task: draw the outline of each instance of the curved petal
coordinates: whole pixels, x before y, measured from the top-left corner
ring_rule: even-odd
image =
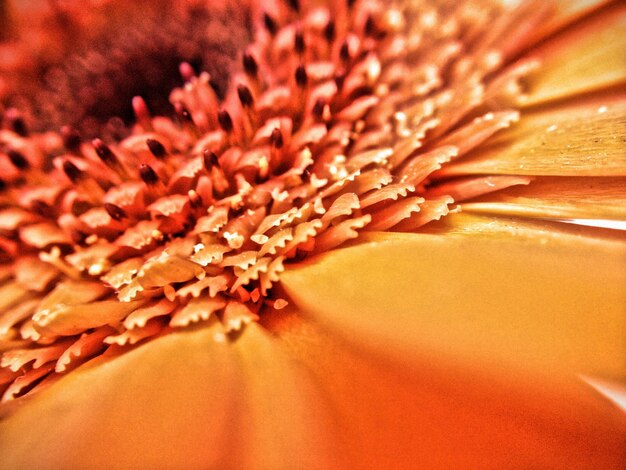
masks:
[[[248,328],[233,343],[215,323],[199,329],[165,335],[113,359],[95,361],[74,371],[34,397],[0,423],[0,468],[23,469],[40,468],[43,461],[51,468],[75,469],[94,468],[112,469],[148,468],[326,468],[328,461],[328,445],[320,439],[332,435],[326,427],[324,404],[314,393],[313,384],[297,365],[281,352],[279,346],[257,327]]]
[[[537,40],[544,38],[554,32],[574,23],[580,19],[614,2],[614,0],[553,0],[552,3],[554,7],[552,16],[547,21],[543,23],[541,28],[536,32],[534,38]]]
[[[436,222],[422,228],[420,232],[440,235],[453,234],[475,237],[485,237],[492,239],[520,240],[529,239],[533,240],[537,243],[551,243],[566,244],[571,243],[575,246],[600,245],[617,248],[623,244],[623,236],[618,232],[610,230],[601,230],[587,226],[563,223],[561,221],[547,220],[536,218],[516,218],[510,215],[506,217],[490,215],[479,215],[468,212],[456,212]]]
[[[391,361],[352,344],[308,318],[292,306],[282,310],[270,312],[262,318],[262,323],[280,339],[290,353],[310,369],[336,411],[339,432],[350,437],[350,443],[343,451],[353,468],[447,468],[511,468],[511,462],[515,462],[515,468],[620,468],[624,436],[624,423],[609,403],[594,394],[581,382],[569,381],[557,390],[536,382],[523,381],[511,382],[470,371],[431,357],[424,357],[419,360]]]
[[[534,105],[549,101],[626,83],[626,57],[624,53],[626,49],[626,7],[622,5],[606,11],[552,39],[528,57],[539,59],[541,63],[540,69],[529,78],[528,92],[521,104],[525,106]]]
[[[623,150],[624,120],[626,113],[626,94],[621,94],[573,102],[525,114],[517,125],[498,134],[488,145],[440,170],[439,175],[500,174],[566,176],[626,176],[626,154]]]
[[[552,236],[529,229],[499,237],[469,237],[460,233],[443,235],[420,234],[378,234],[370,237],[371,242],[347,248],[286,271],[281,276],[282,283],[296,305],[360,343],[398,357],[432,355],[519,379],[526,373],[558,377],[580,372],[625,376],[626,336],[626,243],[563,234]]]
[[[463,203],[463,210],[478,213],[487,213],[508,216],[520,216],[565,219],[577,218],[582,219],[611,220],[622,221],[626,220],[626,178],[605,178],[546,177],[535,179],[526,186],[519,186],[508,188],[467,203]]]
[[[246,436],[245,445],[237,450],[244,459],[243,469],[279,469],[286,468],[326,469],[341,456],[336,452],[338,446],[334,420],[329,413],[328,406],[320,392],[318,385],[297,362],[292,359],[274,339],[257,324],[250,324],[234,345],[234,349],[238,354],[239,366],[244,378],[242,401],[237,405],[244,419],[239,428],[232,430]]]

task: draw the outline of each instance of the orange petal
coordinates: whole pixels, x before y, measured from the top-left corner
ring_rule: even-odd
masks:
[[[208,320],[211,315],[226,306],[226,302],[222,297],[210,298],[203,297],[201,298],[193,298],[181,309],[172,315],[169,325],[175,327],[184,327],[190,325],[190,324]]]
[[[337,461],[334,422],[329,415],[326,398],[320,395],[317,383],[300,364],[288,355],[280,344],[255,323],[247,326],[242,335],[233,345],[239,356],[239,362],[246,386],[244,400],[238,404],[245,419],[236,432],[248,437],[245,447],[238,450],[245,460],[244,469],[274,469],[291,468],[322,469],[331,468]]]
[[[53,290],[44,298],[38,308],[38,311],[49,310],[61,305],[66,305],[68,306],[89,303],[102,297],[110,290],[99,282],[79,281],[65,281],[57,284]]]
[[[611,96],[580,101],[523,115],[518,124],[500,133],[492,139],[488,145],[445,167],[438,173],[448,175],[487,174],[573,176],[626,176],[626,154],[623,150],[624,118],[626,114],[626,94]]]
[[[464,211],[514,216],[568,219],[626,220],[626,178],[613,178],[609,177],[599,178],[578,178],[546,177],[536,179],[526,186],[520,186],[512,187],[484,197],[475,202],[469,202],[462,205]]]
[[[551,17],[541,25],[542,27],[537,30],[534,38],[540,39],[561,28],[573,23],[579,19],[607,5],[612,3],[612,0],[553,0],[554,7],[554,11]]]
[[[528,79],[528,92],[521,103],[525,106],[538,104],[543,102],[614,86],[626,83],[626,59],[624,53],[626,49],[626,6],[610,9],[578,26],[570,29],[556,38],[550,40],[542,47],[527,57],[539,59],[542,64],[538,72]]]
[[[459,363],[522,380],[526,373],[556,377],[581,372],[626,375],[623,358],[626,350],[626,287],[626,243],[555,233],[552,238],[544,232],[528,227],[515,235],[470,237],[459,234],[377,234],[367,237],[371,242],[337,251],[281,273],[281,282],[296,305],[362,344],[379,349],[400,358],[429,354],[433,357],[451,358]]]
[[[21,256],[14,265],[16,281],[26,288],[36,291],[41,292],[46,290],[52,281],[56,278],[59,273],[54,267],[49,264],[44,262],[33,256]]]
[[[168,335],[105,363],[79,368],[33,398],[28,407],[22,407],[0,424],[0,448],[6,468],[35,468],[43,462],[53,468],[156,468],[166,462],[171,466],[223,468],[238,438],[234,428],[229,432],[224,429],[229,420],[237,417],[236,400],[239,383],[232,351],[212,339],[217,330],[213,329]]]
[[[600,230],[593,228],[534,218],[518,218],[472,214],[468,212],[458,212],[449,215],[435,223],[430,224],[422,228],[420,232],[441,235],[451,234],[475,237],[483,237],[493,239],[516,239],[521,240],[530,239],[540,243],[544,239],[552,243],[566,244],[571,243],[576,247],[578,243],[605,244],[612,245],[615,241],[620,242],[623,237],[619,232],[610,230]]]
[[[419,212],[411,214],[410,218],[404,220],[397,225],[393,227],[393,231],[407,232],[411,232],[435,220],[439,220],[450,212],[449,206],[455,201],[450,197],[444,196],[439,198],[425,201],[420,207]]]
[[[510,176],[505,175],[501,176],[484,176],[456,179],[434,187],[429,189],[426,196],[428,197],[450,195],[455,201],[461,201],[474,198],[513,186],[520,185],[526,185],[530,183],[531,178],[519,176]]]
[[[398,363],[357,347],[308,318],[292,307],[279,311],[268,312],[261,319],[262,324],[276,335],[292,355],[311,371],[335,412],[337,431],[347,439],[338,442],[349,467],[337,463],[333,468],[413,468],[417,461],[420,467],[432,469],[471,468],[509,468],[514,461],[516,468],[620,468],[625,428],[619,412],[576,380],[567,381],[557,390],[542,383],[524,380],[512,382],[466,369],[432,356],[404,358]]]
[[[16,282],[9,282],[0,286],[0,309],[3,313],[13,306],[17,306],[21,302],[28,299],[29,295],[28,290],[20,285]]]
[[[33,317],[36,330],[45,336],[62,335],[62,336],[79,334],[89,329],[107,325],[116,325],[132,312],[143,305],[145,301],[120,302],[116,300],[106,300],[79,305],[67,305],[59,304],[54,308],[38,311]]]
[[[166,463],[173,468],[243,468],[250,469],[281,468],[329,469],[329,423],[323,400],[315,394],[315,384],[300,366],[282,351],[279,344],[255,325],[248,326],[235,341],[229,341],[218,324],[207,327],[165,335],[120,356],[107,360],[96,360],[75,370],[32,398],[26,406],[18,408],[0,423],[0,453],[7,468],[37,468],[43,462],[53,468],[75,469],[90,468],[158,468]]]

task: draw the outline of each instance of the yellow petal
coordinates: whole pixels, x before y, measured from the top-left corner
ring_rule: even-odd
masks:
[[[281,281],[296,305],[360,343],[398,357],[429,355],[446,358],[496,374],[513,374],[520,380],[520,371],[558,376],[581,372],[625,376],[626,334],[626,243],[555,234],[553,238],[529,230],[515,236],[487,237],[470,237],[460,234],[380,234],[368,237],[371,242],[341,250],[281,274]]]
[[[535,34],[535,39],[541,39],[553,32],[573,23],[577,20],[611,3],[613,0],[553,0],[554,10],[552,15],[548,20],[543,23],[541,28]]]
[[[98,359],[77,369],[35,396],[0,422],[0,469],[40,469],[43,461],[48,468],[79,469],[194,468],[328,468],[328,455],[323,440],[330,434],[322,425],[325,416],[322,400],[313,394],[314,385],[300,367],[283,353],[277,344],[257,327],[246,329],[233,344],[227,338],[219,325],[165,335],[114,358]]]
[[[619,85],[626,82],[626,7],[622,6],[618,8],[612,8],[579,26],[570,29],[556,38],[549,40],[545,45],[527,57],[539,59],[542,64],[538,72],[529,78],[528,94],[521,103],[526,106],[532,105],[581,93]]]
[[[518,124],[496,135],[489,144],[441,170],[441,174],[450,175],[481,174],[547,175],[556,176],[626,176],[626,155],[623,141],[626,128],[626,95],[621,94],[565,104],[523,115]]]
[[[536,179],[526,186],[519,186],[508,188],[481,198],[477,202],[463,203],[463,210],[467,212],[499,214],[507,216],[520,216],[568,219],[626,220],[626,178],[571,178],[548,177]]]
[[[431,357],[393,362],[353,345],[307,318],[291,305],[285,309],[266,313],[261,320],[262,324],[275,334],[288,351],[311,371],[335,411],[338,433],[348,437],[341,452],[351,464],[348,468],[412,468],[419,462],[419,468],[510,468],[515,461],[515,468],[620,468],[626,435],[621,417],[608,402],[590,392],[582,382],[571,380],[556,390],[539,383],[525,380],[513,383],[505,379],[491,378]]]

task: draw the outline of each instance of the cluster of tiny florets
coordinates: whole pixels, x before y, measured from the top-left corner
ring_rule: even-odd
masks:
[[[405,5],[366,0],[322,7],[287,2],[263,13],[251,44],[240,54],[241,72],[232,72],[226,97],[219,98],[207,71],[197,75],[187,62],[179,67],[186,84],[169,95],[176,117],[153,117],[142,97],[131,100],[136,122],[129,136],[118,142],[85,141],[74,128],[66,127],[57,132],[31,134],[19,113],[12,109],[4,114],[5,129],[0,132],[0,344],[4,351],[0,364],[0,385],[4,390],[3,402],[19,397],[108,349],[129,347],[172,330],[203,322],[222,322],[226,332],[237,331],[268,308],[280,309],[288,302],[276,293],[276,283],[287,264],[336,248],[365,231],[414,231],[451,211],[456,201],[503,186],[491,179],[489,185],[460,184],[446,176],[446,166],[519,118],[516,111],[506,108],[516,94],[521,66],[505,70],[512,24],[525,28],[524,8],[499,20],[495,33],[489,29],[497,11],[481,2],[410,2]]]

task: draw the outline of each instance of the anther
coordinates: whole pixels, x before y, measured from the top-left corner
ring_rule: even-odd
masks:
[[[341,61],[346,62],[350,60],[350,53],[349,46],[347,41],[344,41],[341,47],[339,52],[339,56]]]
[[[62,165],[63,170],[66,175],[71,182],[75,184],[79,182],[83,178],[84,174],[73,162],[69,160],[65,160]]]
[[[111,203],[105,203],[104,208],[112,220],[119,221],[128,217],[126,213],[123,209],[116,205]]]
[[[165,157],[167,155],[167,151],[163,145],[159,141],[152,139],[148,139],[147,138],[146,143],[150,151],[155,157],[160,159],[161,158]]]
[[[324,114],[324,109],[326,105],[326,100],[323,98],[318,98],[315,103],[312,109],[312,113],[315,119],[319,121],[323,120]]]
[[[364,34],[367,36],[372,36],[376,31],[376,25],[374,20],[372,16],[370,15],[369,15],[366,20],[364,27]]]
[[[40,200],[33,200],[30,204],[30,209],[34,212],[44,217],[49,218],[55,217],[55,212],[53,207],[45,202]]]
[[[295,13],[299,13],[300,11],[300,1],[298,0],[286,0],[288,5]]]
[[[339,74],[335,76],[334,80],[338,90],[342,90],[343,86],[345,82],[346,76],[345,74]]]
[[[258,64],[256,60],[252,55],[248,53],[244,53],[242,59],[244,70],[248,75],[252,77],[256,77],[258,72]]]
[[[148,165],[144,163],[140,165],[139,170],[139,174],[144,183],[149,186],[154,186],[159,182],[159,178],[155,171]]]
[[[220,166],[219,165],[219,161],[217,156],[214,152],[209,150],[205,150],[203,154],[203,163],[206,170],[209,171],[211,168]]]
[[[29,135],[29,131],[25,121],[21,114],[16,108],[11,108],[6,111],[5,117],[6,115],[7,122],[11,129],[20,136],[25,137]]]
[[[103,163],[109,166],[114,166],[118,164],[118,161],[115,155],[107,145],[100,139],[97,138],[92,141],[96,153]]]
[[[299,65],[301,66],[298,66],[295,73],[295,77],[296,83],[299,87],[303,88],[307,85],[308,81],[308,76],[305,68],[304,65]]]
[[[187,109],[182,103],[178,102],[174,104],[175,111],[181,123],[193,122],[191,115]]]
[[[325,27],[323,33],[325,38],[327,42],[331,43],[335,40],[336,36],[336,27],[334,21],[330,20],[329,21]]]
[[[88,235],[81,231],[77,230],[71,230],[70,235],[70,237],[75,245],[84,245],[87,237]]]
[[[78,217],[83,214],[89,210],[94,206],[90,202],[79,198],[77,198],[72,201],[70,209],[71,213],[76,217]]]
[[[22,153],[18,151],[10,148],[7,152],[7,156],[8,156],[12,164],[19,170],[25,170],[30,167],[30,163]]]
[[[187,62],[183,61],[179,66],[179,72],[181,76],[185,82],[189,82],[195,75],[195,72],[192,66]]]
[[[192,207],[195,208],[202,206],[202,200],[198,194],[195,190],[192,189],[188,191],[188,196]]]
[[[61,129],[61,135],[63,140],[63,144],[66,149],[71,152],[77,152],[80,148],[81,141],[80,134],[74,129],[68,126],[63,126]]]
[[[131,102],[133,110],[135,116],[137,121],[146,124],[150,124],[150,113],[146,104],[143,98],[139,96],[133,97]]]
[[[250,90],[247,86],[241,84],[237,86],[237,93],[240,101],[243,107],[250,107],[254,104],[254,100],[252,94]]]
[[[294,39],[294,46],[295,52],[299,55],[300,55],[304,52],[305,48],[305,44],[304,37],[302,31],[298,30],[295,34]]]
[[[224,109],[219,111],[217,116],[219,125],[226,133],[230,133],[233,129],[233,122],[231,117],[229,113]]]
[[[263,16],[263,20],[265,28],[266,28],[270,35],[274,36],[278,30],[278,26],[275,20],[266,12],[264,12]]]
[[[272,132],[269,139],[270,143],[273,147],[277,149],[281,149],[283,147],[284,143],[282,132],[277,128],[275,128]]]

